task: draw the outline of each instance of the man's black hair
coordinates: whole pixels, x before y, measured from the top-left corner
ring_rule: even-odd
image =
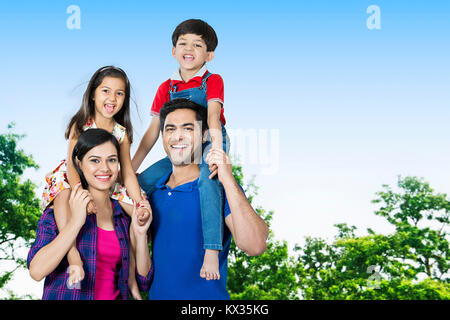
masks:
[[[216,33],[212,27],[207,23],[199,19],[190,19],[185,21],[184,21],[177,26],[174,31],[172,35],[172,42],[174,47],[175,47],[179,37],[186,34],[195,34],[200,36],[205,42],[207,47],[207,51],[211,52],[215,51],[218,43],[218,39]]]
[[[204,107],[188,99],[184,98],[179,98],[166,102],[162,107],[160,111],[160,129],[162,133],[164,129],[165,118],[166,120],[167,115],[176,110],[181,109],[188,109],[193,110],[196,114],[196,120],[201,122],[202,132],[208,129],[207,120],[207,109]]]

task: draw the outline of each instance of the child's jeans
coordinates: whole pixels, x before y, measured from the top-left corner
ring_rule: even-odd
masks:
[[[211,148],[211,142],[209,141],[202,145],[203,152],[202,161],[199,165],[200,173],[198,184],[199,192],[202,223],[203,241],[204,241],[203,248],[207,249],[222,250],[223,232],[223,221],[224,195],[223,188],[216,175],[213,179],[209,179],[210,172],[209,167],[205,160],[205,158]],[[157,162],[138,175],[139,184],[146,193],[148,198],[155,191],[157,182],[166,174],[172,170],[172,166],[170,158],[167,157]],[[229,149],[229,138],[224,127],[222,125],[223,150],[228,153]]]

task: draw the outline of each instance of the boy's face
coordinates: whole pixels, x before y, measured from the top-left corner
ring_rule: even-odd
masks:
[[[214,56],[214,51],[208,52],[207,47],[205,42],[200,35],[192,34],[184,34],[179,37],[177,41],[176,46],[172,48],[172,55],[179,63],[181,72],[190,72],[188,71],[196,72],[201,69],[205,62],[208,62],[212,60]]]

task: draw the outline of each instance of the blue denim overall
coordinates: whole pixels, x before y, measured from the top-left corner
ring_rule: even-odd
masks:
[[[211,148],[211,144],[210,139],[202,146],[203,152],[201,165],[199,163],[200,174],[198,183],[199,191],[202,223],[203,239],[203,249],[209,249],[222,250],[223,228],[223,209],[224,201],[223,188],[216,176],[214,179],[209,179],[210,172],[209,167],[205,160],[207,154]],[[152,192],[156,190],[156,185],[159,180],[173,168],[169,158],[167,157],[154,164],[138,175],[138,180],[141,187],[149,197]],[[170,83],[169,95],[171,100],[178,98],[186,98],[206,108],[207,108],[207,80],[211,74],[208,72],[202,80],[202,86],[180,91],[177,91],[177,86]],[[222,130],[223,146],[223,150],[228,153],[229,149],[229,138],[224,126],[221,124]]]

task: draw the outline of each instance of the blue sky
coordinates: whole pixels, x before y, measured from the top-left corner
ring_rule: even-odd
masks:
[[[277,238],[288,240],[289,244],[301,243],[306,235],[330,237],[334,234],[333,224],[343,222],[354,224],[364,231],[367,226],[384,233],[390,230],[381,218],[374,216],[371,201],[384,183],[395,184],[398,175],[413,175],[425,178],[439,192],[450,193],[450,128],[448,124],[450,119],[450,3],[443,1],[228,1],[221,2],[201,1],[191,2],[119,1],[26,1],[0,4],[0,22],[2,75],[0,79],[1,109],[0,131],[5,131],[8,122],[16,121],[16,132],[28,134],[20,145],[40,164],[41,169],[26,174],[42,188],[44,174],[53,168],[66,153],[65,126],[80,104],[83,92],[92,73],[101,66],[113,64],[123,68],[129,74],[137,107],[132,110],[136,141],[132,148],[134,152],[150,120],[149,109],[158,85],[169,77],[178,65],[171,55],[171,33],[178,23],[189,18],[202,18],[213,26],[219,36],[219,45],[208,69],[223,76],[225,84],[225,113],[229,130],[276,130],[279,135],[279,147],[273,150],[280,166],[274,175],[261,174],[264,164],[243,163],[245,176],[255,175],[260,195],[254,200],[266,209],[275,211],[273,226]],[[70,30],[66,28],[67,7],[73,4],[81,9],[81,30]],[[369,5],[378,5],[381,13],[381,30],[369,30],[366,25]],[[150,154],[141,169],[159,159],[164,153],[159,143]]]

